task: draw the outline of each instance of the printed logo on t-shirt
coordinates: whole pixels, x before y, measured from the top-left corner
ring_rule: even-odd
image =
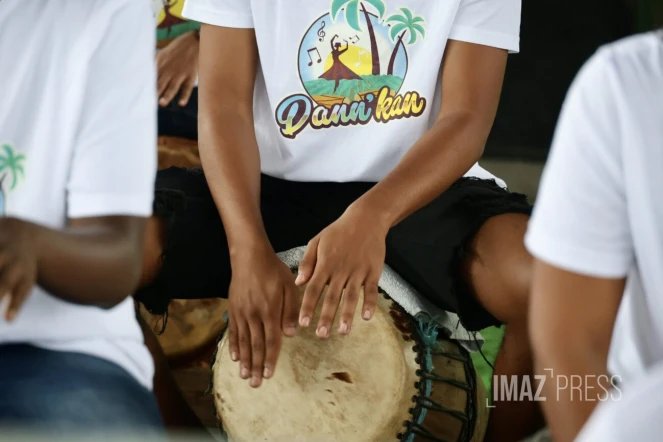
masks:
[[[199,28],[199,23],[185,20],[182,13],[184,5],[186,0],[152,0],[153,10],[157,24],[157,41],[161,43],[168,42],[186,33]]]
[[[283,136],[293,139],[309,125],[314,129],[367,124],[372,120],[383,123],[398,119],[422,116],[428,102],[415,91],[400,92],[408,72],[408,49],[426,36],[424,19],[407,7],[388,15],[386,2],[382,0],[332,0],[330,10],[315,21],[306,31],[298,50],[298,71],[306,94],[300,93],[285,98],[277,107],[275,117]]]
[[[4,216],[6,212],[7,197],[10,191],[14,190],[19,181],[24,175],[24,168],[25,156],[22,154],[16,154],[12,146],[3,143],[0,148],[0,216]]]

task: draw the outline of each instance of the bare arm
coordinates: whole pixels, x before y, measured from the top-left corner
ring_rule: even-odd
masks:
[[[51,294],[69,302],[106,308],[112,308],[127,298],[136,287],[140,276],[145,219],[133,217],[102,217],[72,220],[65,230],[56,230],[13,218],[0,218],[0,292],[3,296],[9,294],[11,301],[7,311],[7,319],[12,319],[36,282]]]
[[[260,157],[254,129],[253,110],[253,96],[258,58],[254,29],[234,29],[203,25],[201,32],[200,85],[199,104],[200,152],[204,170],[214,199],[223,221],[232,255],[241,246],[267,243],[259,207],[260,191]]]
[[[580,275],[562,270],[537,260],[535,262],[531,300],[530,333],[535,356],[535,370],[538,375],[549,376],[552,369],[555,379],[549,379],[544,383],[542,396],[547,399],[542,405],[555,440],[562,442],[573,441],[599,402],[598,397],[605,396],[610,387],[610,378],[607,371],[607,359],[613,328],[625,285],[625,279],[603,279]],[[570,390],[571,376],[581,380],[581,390]],[[563,389],[567,380],[569,386]]]
[[[435,125],[420,139],[404,157],[395,169],[376,186],[355,203],[355,207],[368,207],[371,212],[380,215],[383,222],[390,228],[440,195],[467,172],[481,157],[497,111],[507,59],[507,51],[490,47],[456,41],[449,41],[442,67],[442,106]]]

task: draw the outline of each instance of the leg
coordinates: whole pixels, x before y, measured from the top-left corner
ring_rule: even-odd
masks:
[[[141,385],[124,369],[106,360],[79,353],[52,351],[26,345],[0,345],[0,392],[0,425],[19,426],[27,428],[43,427],[47,431],[65,434],[82,431],[147,432],[166,437],[154,395]]]
[[[527,320],[529,289],[531,270],[531,257],[525,248],[523,241],[529,217],[521,214],[505,214],[488,219],[469,243],[468,252],[461,263],[464,278],[471,291],[486,310],[506,325],[504,340],[495,364],[494,376],[517,376],[519,391],[524,378],[529,376],[532,387],[536,388],[532,377],[533,371],[532,355],[529,343]],[[543,418],[537,402],[524,401],[504,402],[495,401],[491,413],[487,431],[486,442],[497,441],[503,442],[518,441],[540,429],[543,425]]]

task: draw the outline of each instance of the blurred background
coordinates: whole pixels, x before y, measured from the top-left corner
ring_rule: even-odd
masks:
[[[568,88],[584,62],[602,45],[635,33],[651,30],[663,25],[663,0],[524,0],[522,8],[521,53],[510,57],[500,107],[494,127],[481,164],[507,182],[511,190],[527,194],[534,202],[543,165],[547,157],[557,119]]]

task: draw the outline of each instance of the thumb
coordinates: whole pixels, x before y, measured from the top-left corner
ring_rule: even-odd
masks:
[[[300,286],[307,283],[310,279],[314,271],[317,260],[317,251],[319,242],[319,238],[315,238],[309,242],[305,254],[298,267],[298,274],[294,284]]]

